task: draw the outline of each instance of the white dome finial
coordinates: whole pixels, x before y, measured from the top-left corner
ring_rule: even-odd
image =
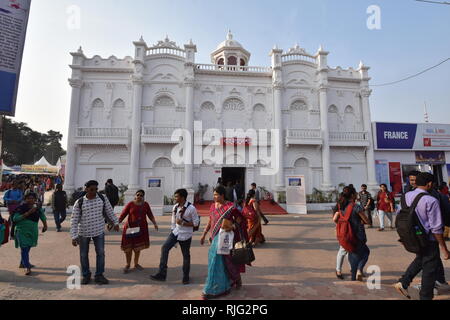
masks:
[[[227,36],[227,40],[232,40],[233,39],[233,35],[231,31],[232,30],[229,30]]]

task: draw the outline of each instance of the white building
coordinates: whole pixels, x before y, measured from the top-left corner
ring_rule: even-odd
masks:
[[[250,63],[251,54],[230,34],[211,54],[211,64],[198,64],[195,58],[197,50],[192,41],[181,49],[167,38],[150,47],[142,38],[134,44],[134,57],[116,58],[86,57],[81,49],[73,54],[71,86],[72,93],[65,188],[69,191],[82,186],[87,180],[96,179],[102,184],[109,178],[113,178],[115,183],[128,185],[131,193],[142,188],[147,190],[149,178],[161,177],[164,195],[171,196],[176,188],[196,189],[199,183],[210,185],[206,198],[212,199],[212,188],[220,177],[238,179],[243,178],[247,188],[253,182],[272,191],[285,191],[286,175],[305,175],[307,193],[311,193],[313,189],[330,190],[341,183],[368,184],[372,188],[376,187],[375,166],[369,100],[370,94],[368,68],[361,63],[357,69],[329,68],[327,61],[328,53],[322,47],[314,55],[297,46],[287,51],[275,48],[270,51],[271,67],[252,67]],[[277,142],[282,148],[277,163],[281,169],[274,176],[261,176],[259,169],[267,165],[263,160],[253,165],[238,155],[229,154],[227,160],[238,160],[232,164],[212,163],[206,161],[201,164],[179,165],[173,163],[171,156],[175,143],[171,141],[171,136],[176,127],[194,131],[194,121],[202,121],[204,130],[212,128],[224,129],[280,129],[281,134]]]

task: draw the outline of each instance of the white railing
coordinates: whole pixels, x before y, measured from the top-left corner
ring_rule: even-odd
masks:
[[[171,48],[157,47],[153,47],[155,48],[149,48],[147,51],[147,55],[172,55],[182,57],[184,58],[186,55],[185,51],[181,49]]]
[[[322,137],[321,130],[315,129],[289,129],[288,132],[288,138],[297,139],[321,139]]]
[[[147,126],[143,126],[142,135],[142,136],[155,137],[172,137],[173,132],[178,128],[174,127],[163,127]]]
[[[260,67],[246,66],[226,65],[204,64],[196,64],[196,69],[200,70],[213,71],[234,72],[242,72],[263,73],[268,73],[272,72],[272,68],[268,67]]]
[[[368,132],[330,132],[330,139],[334,141],[366,141],[368,140],[367,133]]]
[[[315,57],[309,55],[296,53],[291,53],[293,54],[286,54],[282,55],[282,62],[300,61],[304,61],[309,62],[315,64],[317,63],[317,61]]]
[[[125,138],[129,137],[129,129],[125,128],[78,128],[77,133],[77,137],[84,138]]]

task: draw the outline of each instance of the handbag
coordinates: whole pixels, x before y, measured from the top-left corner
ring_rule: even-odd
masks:
[[[140,208],[139,212],[138,227],[133,227],[132,229],[130,222],[130,216],[128,219],[128,227],[126,231],[126,237],[129,238],[137,238],[141,236],[141,232],[140,223],[142,219],[142,210],[143,204]]]
[[[236,243],[234,247],[231,252],[231,259],[234,265],[248,265],[255,261],[256,259],[253,250],[252,246],[248,243],[245,240],[242,234],[241,228],[239,224],[237,224],[239,229],[239,232],[241,236],[241,241]]]

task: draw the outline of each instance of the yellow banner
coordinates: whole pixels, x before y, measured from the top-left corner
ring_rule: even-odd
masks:
[[[21,171],[23,172],[27,172],[46,173],[58,173],[58,169],[56,168],[45,166],[27,165],[22,165],[21,167]]]

